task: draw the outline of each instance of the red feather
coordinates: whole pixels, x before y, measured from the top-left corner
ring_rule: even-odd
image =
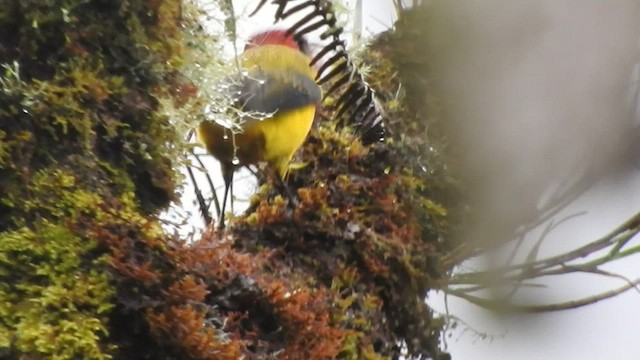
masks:
[[[246,50],[257,47],[265,45],[283,45],[301,51],[298,41],[296,41],[292,35],[288,34],[286,30],[269,30],[254,35],[250,38],[244,50]]]

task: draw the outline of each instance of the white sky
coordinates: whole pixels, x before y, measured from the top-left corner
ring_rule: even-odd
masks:
[[[621,295],[580,309],[537,315],[525,315],[502,318],[456,298],[449,297],[449,310],[477,330],[497,336],[492,341],[479,339],[470,331],[464,332],[464,328],[454,332],[448,343],[454,360],[476,359],[539,360],[553,359],[564,360],[606,360],[610,359],[629,360],[640,359],[640,345],[637,340],[638,320],[640,316],[640,293],[631,290]],[[589,213],[568,222],[551,233],[542,250],[547,253],[574,248],[607,233],[640,209],[640,171],[635,170],[604,180],[562,213],[566,215],[585,210]],[[557,280],[544,282],[550,286],[549,290],[540,290],[539,299],[544,302],[565,301],[622,286],[624,282],[593,276],[567,276]],[[633,280],[640,275],[640,265],[637,256],[615,263],[606,269],[624,274]],[[443,313],[445,309],[441,296],[435,296],[427,302]]]
[[[492,340],[481,340],[462,327],[452,331],[447,343],[454,360],[495,359],[518,360],[545,360],[549,359],[576,360],[588,359],[599,360],[613,359],[626,360],[640,359],[640,344],[637,340],[640,316],[640,293],[629,291],[621,296],[590,306],[576,310],[539,315],[498,318],[474,305],[449,297],[449,311],[469,324],[478,331],[498,335]],[[636,168],[623,174],[605,179],[593,190],[574,204],[566,213],[588,210],[588,214],[565,224],[552,233],[543,250],[551,253],[573,247],[604,234],[640,209],[640,171]],[[543,292],[542,298],[549,302],[567,299],[620,286],[620,282],[609,279],[603,280],[592,277],[572,277],[549,283],[551,290]],[[391,0],[363,0],[363,14],[364,36],[384,30],[392,25],[395,16]],[[273,17],[273,8],[266,7],[257,16],[239,21],[238,31],[241,38],[271,26]],[[615,264],[614,269],[633,279],[640,276],[640,261],[632,258]],[[257,0],[233,0],[238,14],[250,12],[257,5]],[[443,312],[442,297],[433,293],[428,302],[438,310]],[[241,197],[248,197],[254,188],[244,185],[244,193]],[[352,6],[355,0],[345,2]],[[582,24],[587,27],[595,26],[591,24]],[[210,167],[218,168],[216,163]],[[471,2],[477,5],[482,2]]]

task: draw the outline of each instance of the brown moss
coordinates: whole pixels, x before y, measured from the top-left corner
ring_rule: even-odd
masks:
[[[306,288],[321,288],[331,323],[346,330],[342,335],[338,358],[395,358],[402,352],[396,344],[404,342],[409,349],[410,357],[441,356],[438,347],[440,323],[432,320],[431,310],[419,299],[446,273],[437,261],[442,247],[431,230],[425,231],[421,223],[424,218],[446,216],[439,206],[423,207],[414,184],[423,181],[388,169],[395,155],[393,146],[384,144],[364,147],[348,132],[337,133],[330,128],[322,126],[314,131],[300,155],[305,167],[291,173],[289,182],[298,188],[299,206],[292,210],[281,196],[258,198],[248,214],[235,220],[232,231],[236,246],[252,254],[272,248],[283,262],[274,270],[277,276],[287,277],[287,283],[304,293]]]

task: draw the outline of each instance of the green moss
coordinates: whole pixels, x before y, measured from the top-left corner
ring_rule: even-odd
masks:
[[[0,148],[0,193],[7,194],[0,204],[0,231],[11,222],[2,216],[10,211],[15,200],[24,196],[14,185],[22,180],[24,170],[34,171],[61,162],[68,156],[84,156],[109,167],[130,180],[117,182],[133,184],[139,199],[139,206],[149,213],[167,205],[174,196],[177,175],[171,162],[183,151],[181,136],[177,136],[168,118],[158,112],[159,97],[170,96],[174,88],[170,82],[180,57],[181,44],[179,38],[180,0],[91,2],[75,0],[27,1],[1,1],[0,33],[15,35],[3,38],[0,49],[0,64],[4,65],[0,79],[0,137],[2,141]]]
[[[112,306],[110,301],[113,294],[108,275],[102,270],[106,257],[100,256],[92,259],[86,255],[95,248],[95,242],[78,237],[66,228],[43,219],[33,230],[26,228],[0,235],[0,305],[0,332],[5,340],[0,347],[12,347],[21,353],[60,359],[69,359],[77,357],[89,359],[106,359],[110,357],[100,341],[106,334],[105,314]]]
[[[393,357],[387,356],[383,356],[378,353],[372,348],[371,344],[363,345],[362,342],[363,338],[366,338],[366,335],[361,333],[353,333],[345,338],[343,344],[343,348],[339,356],[340,360],[388,360]]]

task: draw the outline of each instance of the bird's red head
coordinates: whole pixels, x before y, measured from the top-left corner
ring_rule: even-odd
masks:
[[[307,53],[307,43],[303,38],[297,39],[285,30],[268,30],[254,35],[250,38],[244,49],[245,51],[249,49],[265,45],[283,45]]]

